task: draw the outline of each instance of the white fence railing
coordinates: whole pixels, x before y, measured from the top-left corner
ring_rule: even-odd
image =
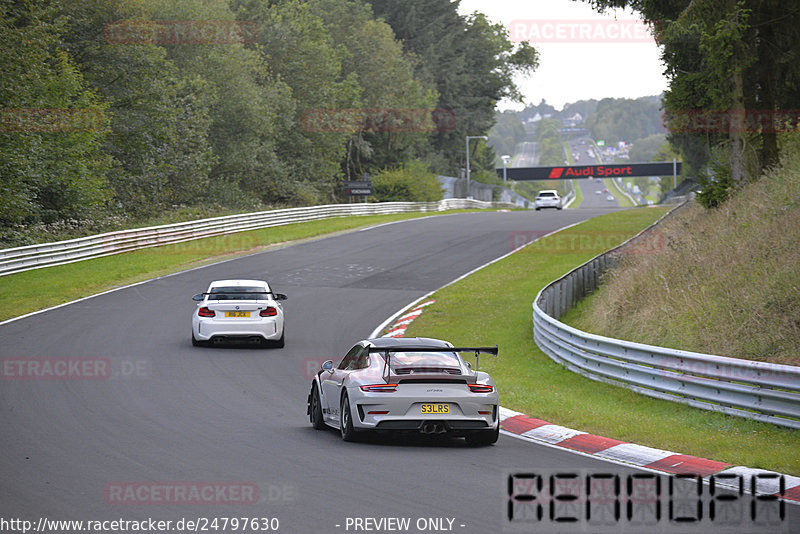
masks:
[[[533,303],[533,336],[539,348],[555,361],[575,372],[594,380],[615,384],[649,396],[682,403],[700,408],[800,429],[800,367],[767,363],[659,347],[605,337],[584,332],[558,321],[575,303],[597,288],[602,273],[613,266],[617,256],[629,247],[636,247],[655,224],[627,242],[588,261],[542,289]]]
[[[139,249],[183,242],[196,239],[270,227],[335,217],[386,214],[409,212],[436,212],[457,209],[515,208],[514,204],[494,203],[463,199],[448,199],[437,202],[396,202],[330,205],[282,209],[212,218],[145,228],[112,232],[76,239],[0,250],[0,276],[46,267],[65,264]]]

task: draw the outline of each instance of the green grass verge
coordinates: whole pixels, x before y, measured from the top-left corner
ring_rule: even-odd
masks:
[[[577,182],[579,180],[572,180],[572,183],[575,190],[575,199],[570,206],[570,210],[571,209],[579,208],[583,200],[582,190]]]
[[[574,160],[569,143],[565,141],[566,142],[562,142],[567,160],[568,165],[574,165]]]
[[[571,180],[573,188],[575,189],[575,199],[570,206],[571,209],[577,208],[581,205],[583,198],[581,188],[576,184],[576,180]],[[569,165],[575,165],[570,146],[568,142],[563,142],[563,144]]]
[[[574,267],[629,236],[651,223],[664,213],[665,208],[641,208],[601,216],[534,243],[505,259],[435,293],[432,298],[436,300],[407,330],[406,335],[440,338],[462,345],[500,345],[500,356],[496,359],[485,357],[481,359],[481,368],[491,373],[498,386],[503,406],[564,426],[643,445],[730,463],[800,475],[800,457],[798,453],[798,431],[691,408],[680,404],[650,398],[623,388],[593,381],[571,372],[553,361],[538,349],[532,338],[532,301],[542,287]]]
[[[643,199],[652,201],[654,203],[658,203],[661,196],[660,191],[660,186],[657,184],[648,184],[647,191]],[[623,184],[629,184],[632,186],[636,185],[636,179],[632,178],[623,178]]]
[[[432,213],[406,213],[388,215],[341,217],[275,227],[195,240],[177,244],[150,248],[63,265],[28,271],[0,277],[0,320],[4,320],[118,287],[238,256],[251,254],[275,245],[291,241],[313,238],[325,235],[383,223],[432,215]],[[454,210],[446,213],[453,213],[486,210]]]
[[[617,200],[621,208],[622,207],[632,207],[636,206],[623,192],[619,187],[615,180],[611,179],[604,179],[603,181],[610,194],[612,194]]]

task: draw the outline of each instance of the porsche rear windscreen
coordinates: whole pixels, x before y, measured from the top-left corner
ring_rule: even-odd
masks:
[[[440,372],[460,373],[461,365],[459,357],[454,352],[393,352],[391,356],[391,365],[392,371],[396,374],[402,374],[404,371],[413,370],[417,371],[424,370]]]

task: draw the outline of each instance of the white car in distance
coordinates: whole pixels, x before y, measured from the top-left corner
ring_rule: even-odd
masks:
[[[285,343],[284,322],[284,310],[280,301],[287,299],[286,295],[274,293],[267,282],[262,280],[220,280],[211,282],[206,292],[194,295],[192,299],[198,303],[192,317],[192,344],[196,346],[223,341],[241,341],[266,346],[283,348]]]
[[[540,190],[535,200],[534,204],[536,210],[540,210],[542,208],[555,208],[558,210],[562,210],[561,199],[556,190]]]

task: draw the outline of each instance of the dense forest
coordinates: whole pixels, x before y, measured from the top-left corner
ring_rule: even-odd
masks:
[[[536,123],[535,138],[538,144],[538,151],[539,157],[538,164],[545,166],[553,166],[562,165],[568,162],[563,141],[560,132],[562,125],[561,121],[551,118],[544,118]]]
[[[543,100],[537,105],[530,105],[517,113],[520,120],[529,124],[537,124],[528,122],[536,116],[560,120],[569,119],[579,113],[584,121],[577,125],[586,127],[589,135],[596,139],[602,139],[609,143],[621,141],[632,143],[654,134],[666,132],[663,122],[660,96],[646,96],[635,99],[619,98],[604,98],[600,100],[582,100],[566,104],[560,111]]]
[[[420,177],[434,173],[455,175],[464,167],[464,135],[485,135],[493,124],[496,101],[520,97],[512,79],[515,73],[532,71],[537,65],[536,53],[529,44],[512,45],[503,26],[490,23],[482,14],[458,15],[457,4],[446,0],[379,1],[343,0],[5,0],[0,3],[0,237],[12,244],[17,227],[69,220],[142,219],[183,206],[201,205],[243,210],[275,205],[302,205],[341,201],[341,181],[385,174],[388,184],[426,182],[414,195],[430,196],[429,182]],[[493,158],[484,143],[475,143],[474,172],[493,173]],[[404,189],[386,186],[394,200]]]
[[[502,167],[501,155],[505,155],[514,156],[518,149],[518,145],[526,140],[526,130],[519,116],[519,113],[511,110],[502,111],[497,113],[495,119],[495,124],[488,134],[489,138],[488,143],[492,148],[496,155],[496,167]]]
[[[28,227],[87,222],[96,231],[106,222],[147,221],[185,206],[202,208],[207,213],[343,201],[341,182],[369,174],[379,186],[374,200],[435,197],[432,175],[464,173],[464,135],[486,135],[499,118],[494,144],[501,153],[510,153],[523,134],[513,117],[495,114],[496,103],[504,99],[522,101],[513,76],[533,72],[539,60],[529,43],[511,44],[507,30],[479,13],[463,16],[451,0],[1,0],[0,5],[0,246],[26,243]],[[685,163],[685,171],[703,182],[702,201],[710,207],[778,161],[784,133],[797,131],[800,87],[800,7],[773,0],[583,0],[599,10],[629,7],[649,21],[660,47],[670,86],[662,98],[588,100],[567,105],[559,114],[581,113],[595,139],[644,141],[643,153],[658,152],[662,122],[670,129],[667,139]],[[496,152],[481,140],[471,144],[472,178],[489,182],[495,180]],[[543,102],[519,113],[523,123],[535,114],[556,116],[552,107]]]
[[[634,99],[618,99],[606,98],[599,101],[595,109],[586,119],[586,126],[594,138],[604,140],[608,143],[615,143],[622,141],[635,144],[639,140],[654,134],[665,132],[659,104],[654,102],[648,97]]]

